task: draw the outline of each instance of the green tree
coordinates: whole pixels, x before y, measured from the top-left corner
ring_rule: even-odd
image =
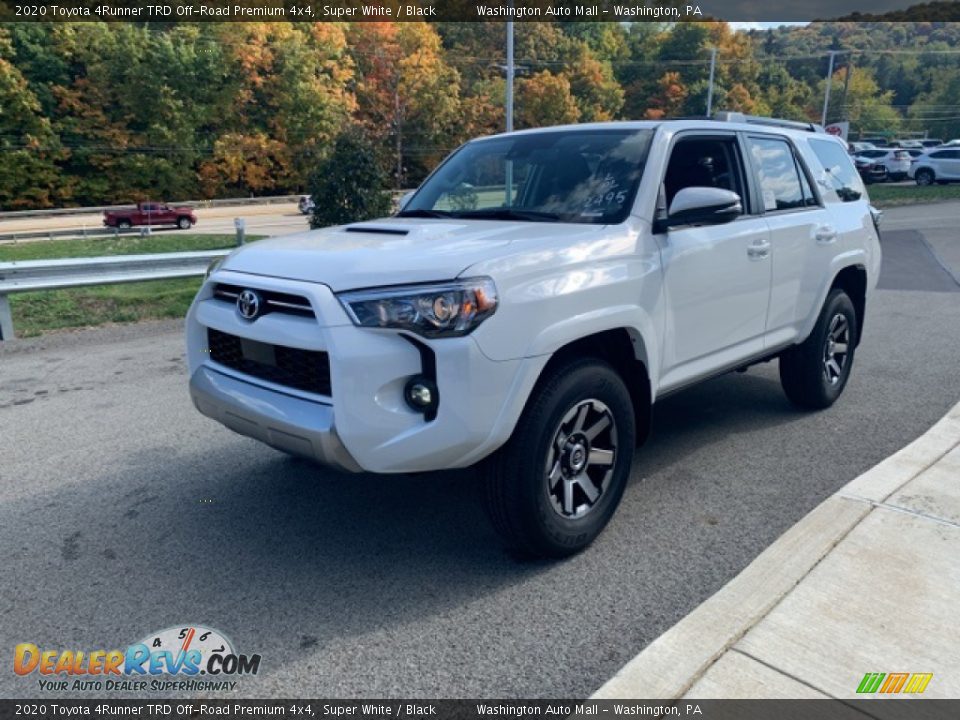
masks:
[[[895,133],[900,130],[901,116],[892,106],[893,91],[882,91],[875,81],[872,71],[866,68],[856,68],[851,75],[844,106],[839,109],[845,118],[850,121],[851,132],[864,134],[875,133]],[[833,88],[843,88],[845,69],[834,74]],[[825,81],[821,81],[817,95],[822,98],[825,91]],[[832,97],[839,100],[839,96],[832,93]]]
[[[391,205],[387,189],[387,177],[377,156],[378,150],[377,145],[359,129],[351,129],[340,135],[336,140],[332,151],[326,159],[319,164],[311,178],[309,185],[315,207],[310,220],[311,227],[316,228],[342,224],[379,217],[389,214]]]
[[[938,137],[945,140],[960,137],[960,71],[955,70],[950,73],[940,73],[940,76],[932,81],[930,90],[917,96],[915,103],[909,108],[907,121],[910,129],[921,132],[926,132],[932,137]]]

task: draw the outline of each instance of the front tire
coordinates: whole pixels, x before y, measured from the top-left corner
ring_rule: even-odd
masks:
[[[630,394],[617,372],[602,360],[577,359],[554,368],[540,381],[508,443],[482,465],[486,508],[495,528],[511,547],[531,556],[563,558],[583,550],[598,536],[615,512],[627,484],[634,452],[635,420]]]
[[[190,229],[191,225],[191,222],[189,218],[184,216],[177,219],[177,227],[182,230]]]
[[[915,181],[918,186],[928,186],[933,184],[935,180],[935,176],[932,170],[923,168],[916,171],[915,176]]]
[[[809,409],[823,409],[832,405],[841,394],[849,378],[854,359],[858,327],[855,307],[847,294],[841,289],[834,289],[829,293],[813,331],[804,342],[783,352],[780,357],[779,368],[782,387],[789,400],[798,407]]]

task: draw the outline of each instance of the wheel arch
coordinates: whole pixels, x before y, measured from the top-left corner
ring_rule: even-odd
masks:
[[[857,322],[855,346],[860,344],[865,318],[867,283],[868,283],[866,266],[859,264],[845,266],[835,275],[827,293],[828,294],[835,289],[841,289],[850,297],[856,312]]]
[[[542,370],[530,396],[533,397],[537,389],[555,368],[577,358],[595,358],[611,365],[622,378],[630,394],[634,410],[637,431],[636,444],[641,445],[649,435],[651,427],[652,397],[646,346],[641,335],[633,328],[621,327],[590,334],[569,342],[556,350]]]

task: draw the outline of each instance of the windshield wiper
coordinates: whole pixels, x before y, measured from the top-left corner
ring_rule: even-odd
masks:
[[[553,213],[522,209],[501,207],[457,212],[454,216],[455,218],[478,219],[513,220],[541,222],[560,221],[560,216]]]
[[[446,211],[423,209],[412,209],[398,212],[395,217],[426,218],[447,218],[451,217],[451,213]]]

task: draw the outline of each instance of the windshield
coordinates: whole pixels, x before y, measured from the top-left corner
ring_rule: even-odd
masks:
[[[402,217],[441,217],[605,224],[622,222],[630,212],[647,156],[653,130],[604,129],[539,132],[474,141],[461,147],[427,180],[398,215]]]

